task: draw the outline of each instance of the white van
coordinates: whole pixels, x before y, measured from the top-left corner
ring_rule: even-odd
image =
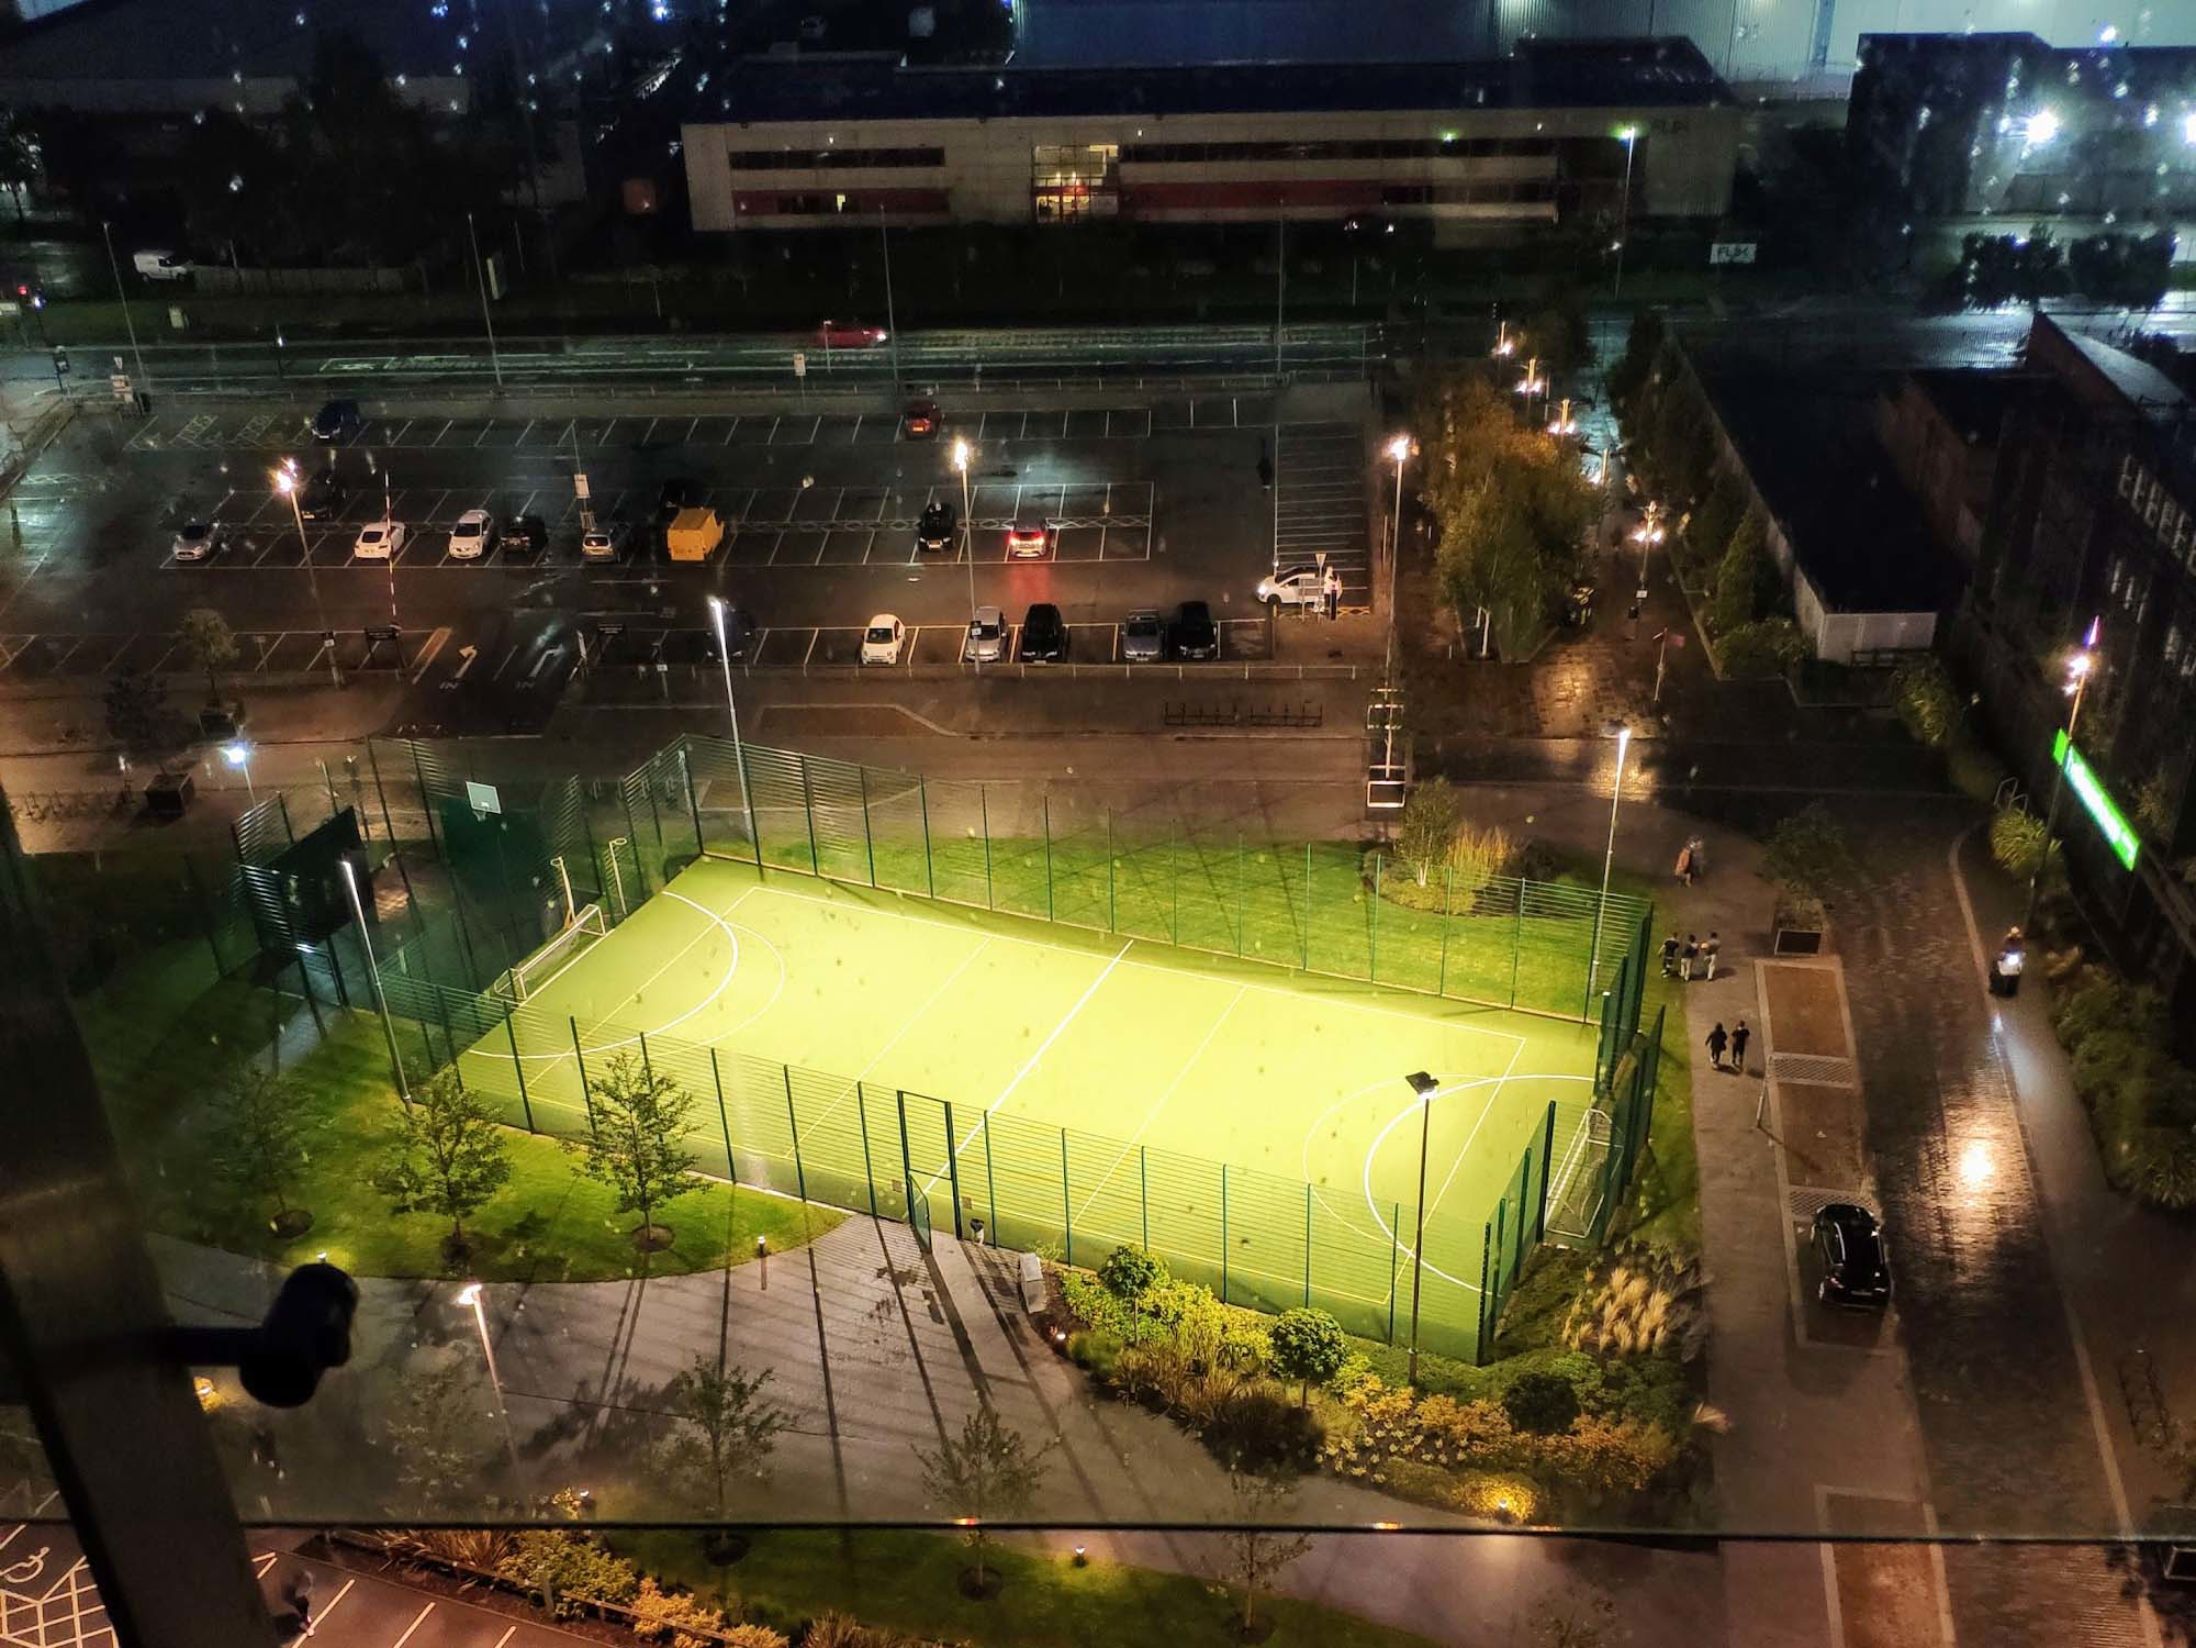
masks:
[[[174,282],[188,279],[194,272],[194,264],[185,256],[166,250],[146,250],[133,253],[133,266],[136,272],[150,280]]]

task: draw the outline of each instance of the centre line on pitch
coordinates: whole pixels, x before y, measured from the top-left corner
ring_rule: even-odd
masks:
[[[985,1117],[994,1112],[1012,1095],[1128,954],[1134,941],[1130,940],[1116,953],[1030,1057],[983,1112]],[[972,1129],[955,1148],[956,1156],[978,1136],[978,1129]]]

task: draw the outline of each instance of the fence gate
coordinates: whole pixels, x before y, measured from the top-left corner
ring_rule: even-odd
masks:
[[[908,1221],[927,1248],[932,1228],[940,1223],[957,1237],[963,1235],[952,1104],[903,1089],[896,1094],[903,1171],[906,1177]]]

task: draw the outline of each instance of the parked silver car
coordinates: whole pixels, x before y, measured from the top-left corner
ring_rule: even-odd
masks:
[[[1160,612],[1153,609],[1139,609],[1128,614],[1121,631],[1121,655],[1126,661],[1159,661],[1164,654],[1165,624]]]
[[[968,625],[962,655],[963,661],[981,664],[999,662],[1005,657],[1007,648],[1007,625],[1002,609],[996,606],[977,607]]]

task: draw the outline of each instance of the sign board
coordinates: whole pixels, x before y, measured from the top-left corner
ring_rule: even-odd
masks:
[[[2132,871],[2136,865],[2140,846],[2139,834],[2113,801],[2098,775],[2061,728],[2054,738],[2054,758],[2060,765],[2068,784],[2098,827],[2123,867]]]
[[[131,381],[126,373],[117,372],[110,375],[110,386],[117,400],[126,402],[132,398],[133,391]]]
[[[793,372],[796,378],[805,378],[807,367],[807,357],[804,351],[796,351],[792,356]]]
[[[20,316],[22,309],[21,303],[13,300],[0,300],[0,316],[11,318]]]
[[[168,310],[169,321],[172,330],[181,331],[186,329],[187,323],[185,312],[181,306],[171,305]]]
[[[466,784],[467,797],[472,810],[481,815],[500,814],[500,799],[495,786],[468,780]]]
[[[1709,261],[1711,266],[1734,265],[1752,265],[1756,262],[1757,242],[1715,242],[1711,244]]]

